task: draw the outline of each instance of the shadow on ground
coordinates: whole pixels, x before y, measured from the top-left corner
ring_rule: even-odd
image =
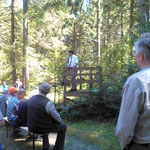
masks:
[[[27,141],[27,137],[26,139],[27,133],[23,131],[20,132],[24,135],[22,136],[24,137],[16,139],[11,136],[12,132],[12,128],[9,128],[9,135],[10,136],[6,137],[6,129],[5,127],[0,129],[0,142],[4,147],[5,145],[5,150],[32,150],[32,139],[28,140]],[[92,145],[91,145],[82,141],[75,137],[67,135],[66,137],[65,144],[65,149],[63,150],[101,150]],[[55,143],[56,138],[56,134],[49,134],[49,140],[51,145],[51,149],[49,150],[53,150],[53,147]],[[36,140],[35,144],[36,146],[36,150],[42,150],[42,138],[40,137]]]

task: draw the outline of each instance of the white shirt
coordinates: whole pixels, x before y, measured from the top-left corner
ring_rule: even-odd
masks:
[[[120,111],[117,125],[116,130],[116,134],[119,138],[122,149],[128,146],[128,144],[132,141],[139,144],[150,143],[150,65],[148,65],[140,71],[136,73],[129,77],[125,84],[124,83],[122,101]]]
[[[76,67],[78,67],[78,56],[77,56],[73,54],[69,59],[69,64],[68,62],[67,67],[72,67],[76,64],[77,64]]]

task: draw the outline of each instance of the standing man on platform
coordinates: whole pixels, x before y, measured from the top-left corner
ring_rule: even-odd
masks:
[[[134,55],[138,65],[141,69],[140,71],[136,73],[129,77],[124,85],[123,90],[122,102],[121,105],[120,112],[116,129],[116,134],[119,138],[122,150],[149,150],[150,148],[150,33],[143,33],[135,43],[135,48]]]
[[[78,56],[75,55],[73,51],[74,50],[70,50],[68,51],[69,59],[69,63],[65,63],[65,67],[68,68],[78,68]],[[76,77],[77,73],[77,69],[76,69],[72,71],[71,74],[71,81],[72,87],[70,91],[69,92],[73,91],[77,91]]]

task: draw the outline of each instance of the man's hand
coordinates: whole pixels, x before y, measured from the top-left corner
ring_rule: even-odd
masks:
[[[74,68],[70,66],[69,66],[68,68]]]

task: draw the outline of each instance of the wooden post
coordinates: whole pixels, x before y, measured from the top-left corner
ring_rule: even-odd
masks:
[[[56,83],[55,81],[54,86],[55,89],[54,94],[54,104],[56,104]]]
[[[90,82],[91,80],[90,85],[90,89],[92,89],[92,68],[90,68]]]
[[[28,22],[27,17],[28,13],[27,15],[28,7],[28,0],[23,0],[23,61],[22,76],[22,81],[23,85],[26,89],[27,92],[29,89],[29,71],[28,56],[28,47],[27,49],[28,43]]]
[[[66,106],[66,95],[65,97],[66,89],[66,82],[65,84],[66,78],[66,73],[67,75],[66,70],[65,68],[64,71],[64,93],[63,97],[64,101],[63,100],[63,105]]]
[[[80,89],[82,89],[82,83],[81,82],[82,78],[81,71],[83,70],[79,69],[80,73]]]
[[[98,69],[97,67],[98,73],[99,77],[98,75],[99,81],[99,89],[102,89],[102,68],[100,66]]]

